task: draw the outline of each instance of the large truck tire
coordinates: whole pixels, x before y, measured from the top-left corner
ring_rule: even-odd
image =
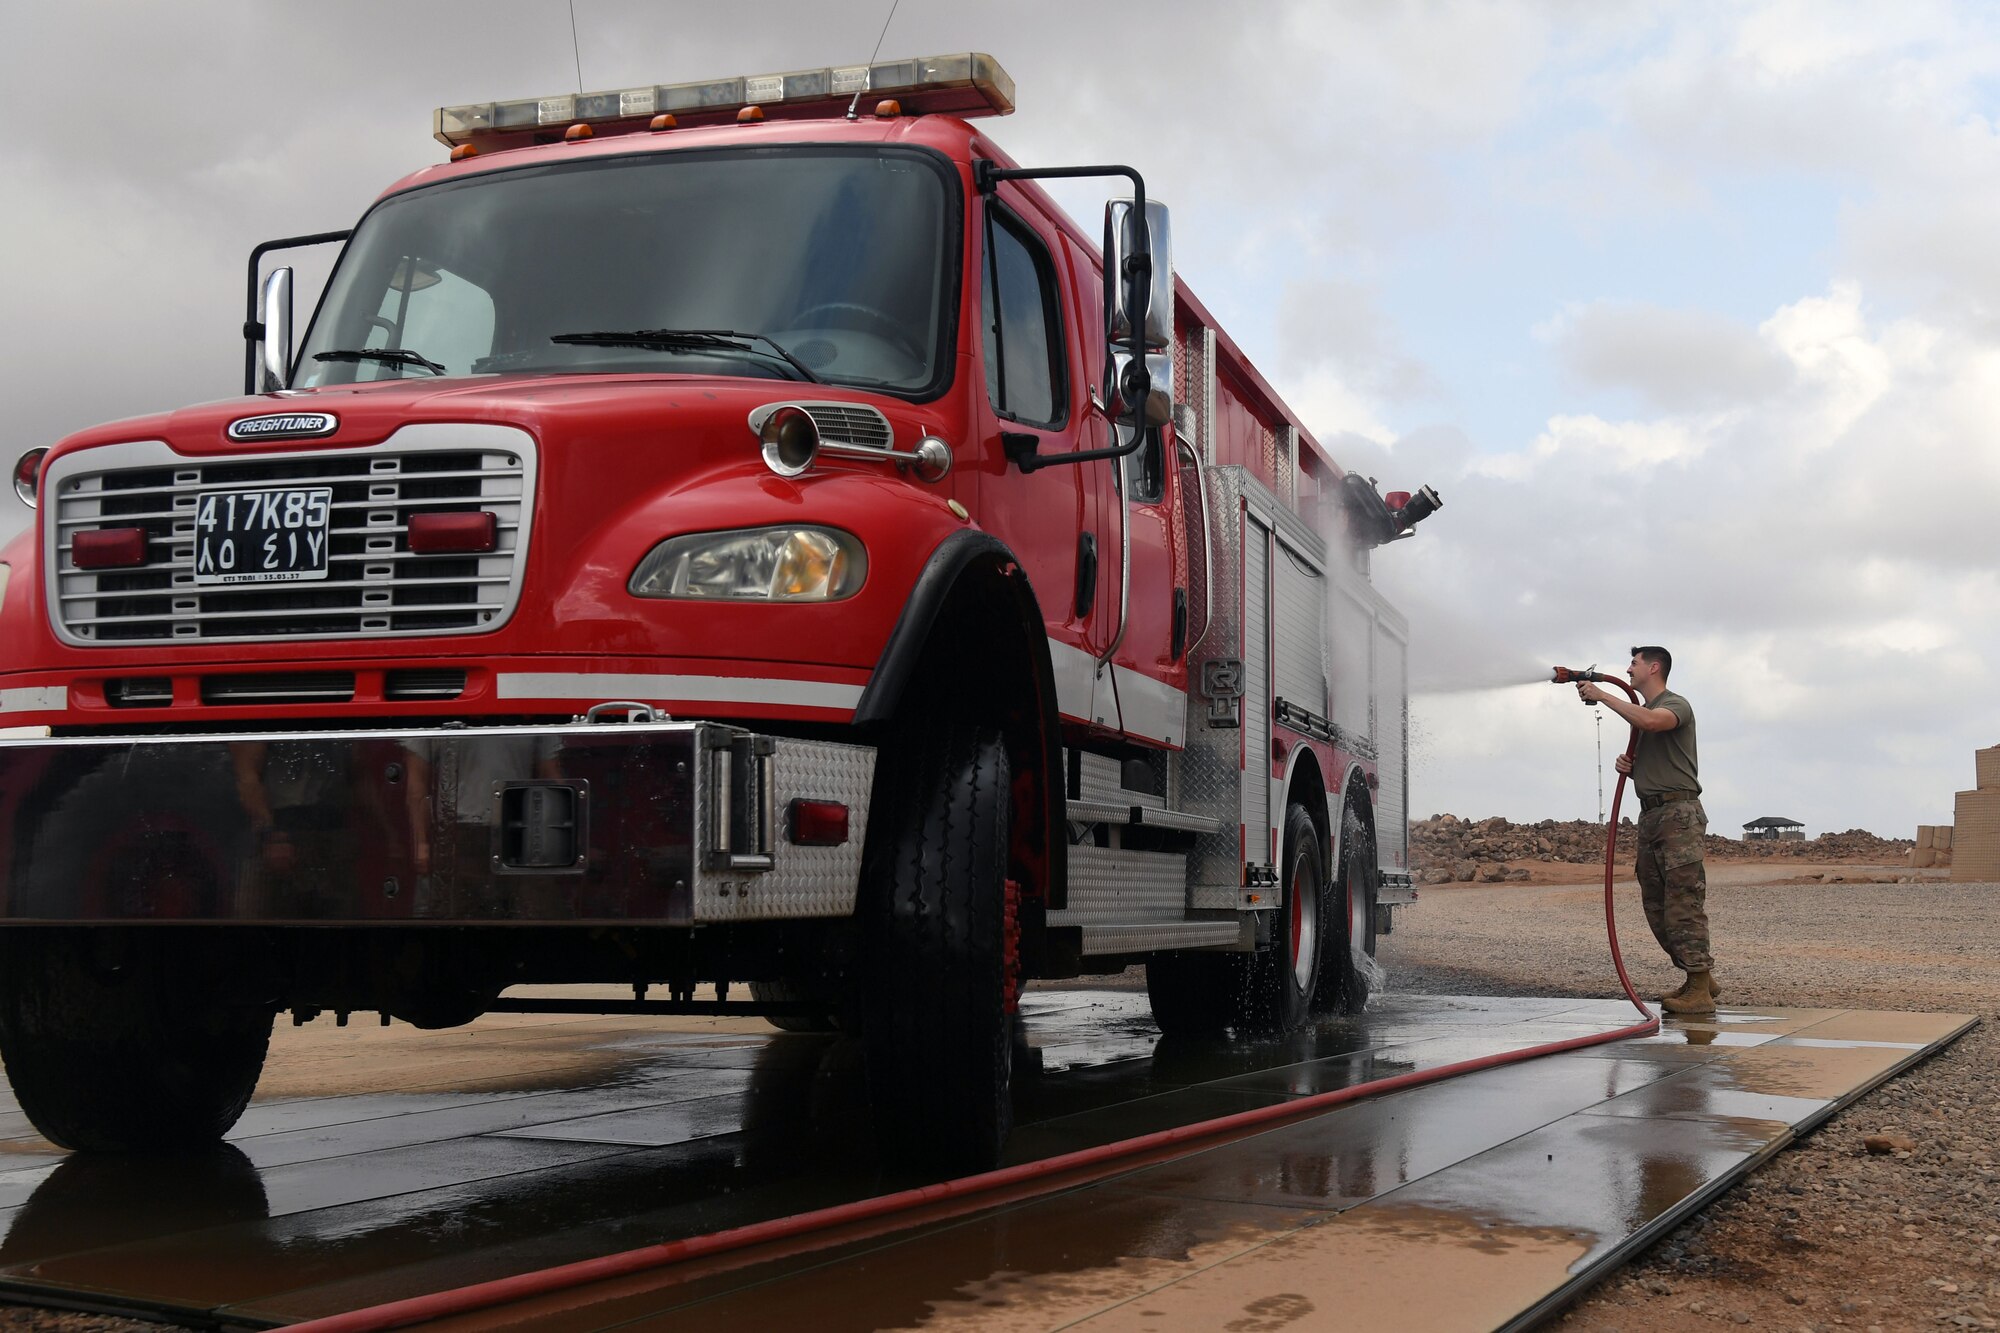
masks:
[[[42,1135],[60,1147],[86,1152],[153,1153],[196,1151],[212,1147],[238,1119],[253,1093],[265,1059],[274,1013],[268,1008],[223,1005],[208,996],[204,977],[169,965],[167,950],[147,951],[110,966],[94,957],[89,939],[15,938],[0,953],[0,1057],[23,1113]]]
[[[1314,1006],[1321,1013],[1359,1014],[1364,1010],[1372,989],[1380,877],[1374,837],[1351,800],[1343,813],[1340,846],[1340,873],[1333,888],[1330,932]]]
[[[1011,1125],[1012,1037],[1017,997],[1018,919],[1007,882],[1012,791],[1009,757],[997,733],[962,724],[906,733],[883,750],[864,863],[861,910],[863,974],[859,979],[864,1046],[875,1130],[886,1157],[927,1168],[980,1171],[997,1162]]]
[[[1242,980],[1235,992],[1235,1025],[1241,1032],[1271,1034],[1295,1031],[1310,1022],[1331,928],[1331,899],[1317,827],[1303,805],[1295,802],[1288,807],[1283,843],[1283,899],[1272,925],[1270,948],[1251,955],[1235,954]]]

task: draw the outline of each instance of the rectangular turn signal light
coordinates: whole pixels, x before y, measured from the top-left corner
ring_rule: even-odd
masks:
[[[849,810],[843,802],[797,799],[789,804],[789,842],[799,846],[837,846],[845,844],[849,838]]]
[[[417,554],[482,553],[495,551],[497,544],[497,516],[490,511],[413,514],[408,520],[408,549]]]
[[[97,569],[134,567],[146,564],[148,543],[145,531],[137,526],[78,531],[71,538],[71,555],[74,566],[79,569]]]

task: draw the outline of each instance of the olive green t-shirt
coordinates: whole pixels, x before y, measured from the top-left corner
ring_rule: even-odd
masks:
[[[1686,699],[1669,690],[1661,693],[1646,705],[1650,708],[1670,710],[1679,720],[1677,727],[1663,732],[1640,732],[1631,775],[1634,788],[1640,796],[1647,797],[1669,792],[1700,792],[1694,711]]]

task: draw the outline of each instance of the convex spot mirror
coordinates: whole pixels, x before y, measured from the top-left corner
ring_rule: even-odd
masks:
[[[1130,373],[1131,357],[1123,350],[1113,349],[1106,381],[1111,386],[1106,408],[1120,425],[1155,429],[1170,425],[1173,419],[1172,378],[1172,356],[1167,353],[1150,353],[1144,358],[1149,380],[1144,392],[1134,397]]]

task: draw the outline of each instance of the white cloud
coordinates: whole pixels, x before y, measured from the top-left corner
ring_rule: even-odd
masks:
[[[1675,684],[1697,703],[1712,816],[1753,818],[1765,797],[1821,828],[1934,822],[1963,751],[1988,742],[1993,710],[1981,703],[2000,691],[2000,632],[1990,534],[2000,506],[2000,467],[1965,435],[1966,423],[2000,421],[2000,349],[1968,334],[1907,319],[1871,323],[1858,285],[1844,282],[1773,312],[1759,332],[1790,368],[1791,388],[1729,413],[1683,413],[1621,421],[1559,415],[1525,448],[1473,456],[1436,479],[1448,505],[1415,542],[1383,553],[1377,577],[1410,602],[1420,661],[1477,663],[1491,644],[1523,645],[1568,665],[1621,664],[1629,643],[1662,641],[1677,652]],[[1495,735],[1506,736],[1526,770],[1567,763],[1569,741],[1520,735],[1514,722],[1494,720],[1476,740],[1436,724],[1473,706],[1456,698],[1419,701],[1435,743],[1432,790],[1457,791],[1467,779],[1440,771],[1449,757],[1483,773]],[[1510,815],[1536,814],[1540,783],[1522,788]],[[1479,706],[1511,713],[1521,701],[1498,693]]]
[[[1655,409],[1671,412],[1753,403],[1787,387],[1793,365],[1772,340],[1725,317],[1707,311],[1663,308],[1639,303],[1597,302],[1573,307],[1535,331],[1550,342],[1576,382],[1588,388],[1630,390]]]

